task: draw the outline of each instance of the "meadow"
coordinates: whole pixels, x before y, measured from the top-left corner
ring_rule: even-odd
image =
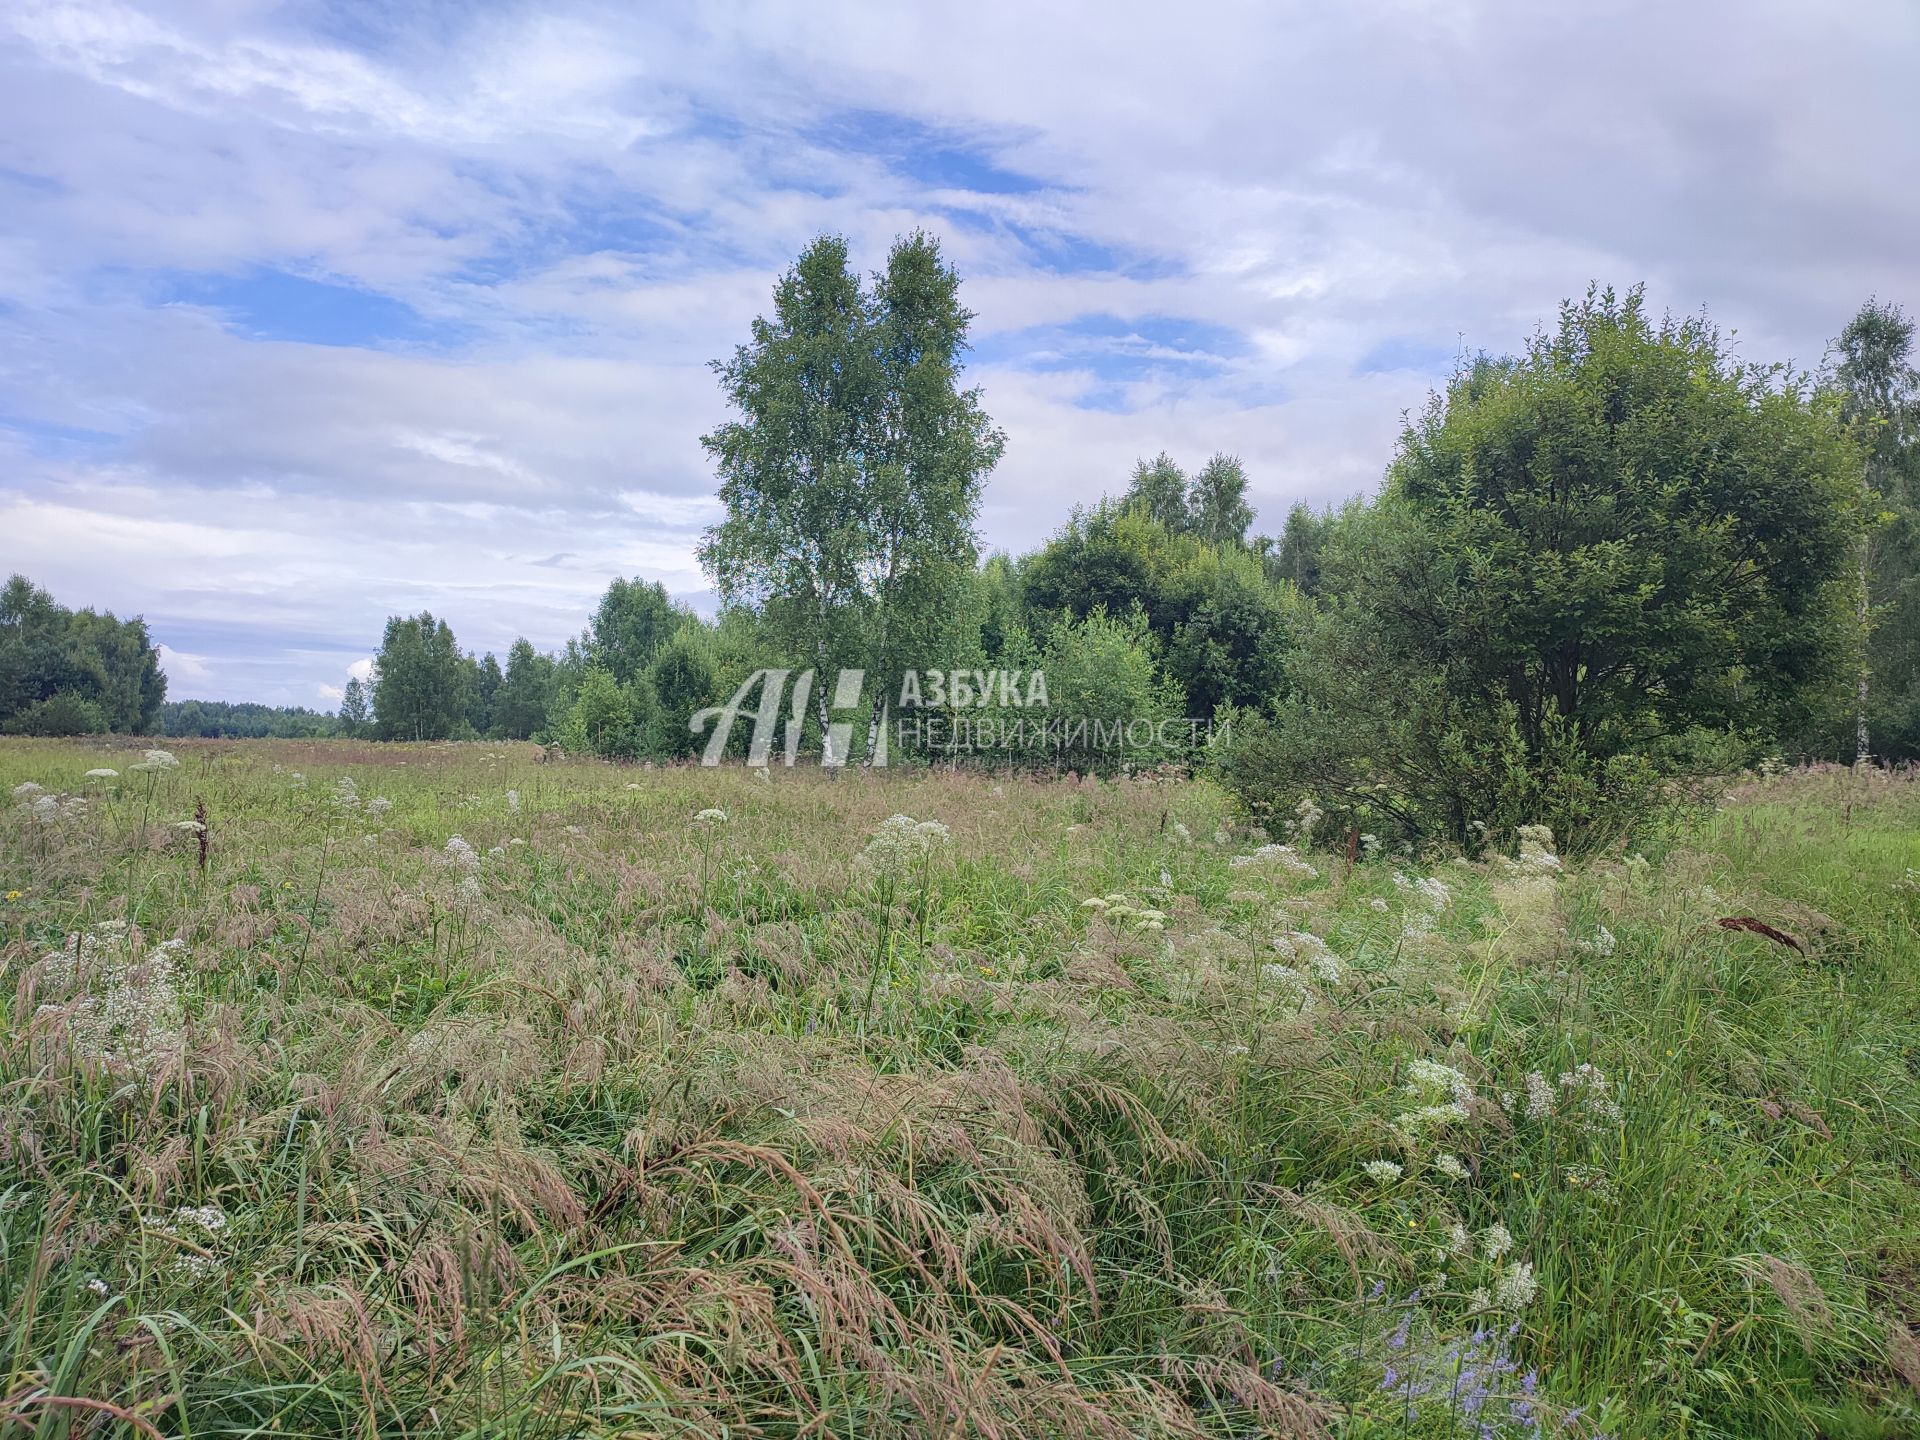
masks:
[[[1574,862],[1538,830],[1497,837],[1489,859],[1392,853],[1303,814],[1284,835],[1255,831],[1208,782],[543,764],[534,746],[174,741],[165,760],[110,742],[0,741],[0,1438],[34,1436],[1254,1437],[1890,1437],[1920,1434],[1920,782],[1832,769],[1737,783],[1714,812],[1644,848]]]

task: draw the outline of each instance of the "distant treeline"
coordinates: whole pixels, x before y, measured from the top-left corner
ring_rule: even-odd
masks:
[[[340,725],[336,715],[301,707],[279,707],[256,703],[190,700],[164,703],[159,716],[160,733],[169,737],[235,738],[321,738],[340,734]]]

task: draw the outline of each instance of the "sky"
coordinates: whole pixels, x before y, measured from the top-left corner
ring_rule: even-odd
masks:
[[[145,615],[160,644],[172,695],[332,707],[348,673],[364,673],[387,615],[431,608],[475,652],[564,642],[614,575],[643,576],[704,611],[714,603],[694,550],[718,512],[699,436],[726,416],[709,363],[745,339],[779,272],[820,232],[846,235],[863,270],[915,226],[937,234],[976,315],[970,377],[1009,439],[980,514],[988,548],[1027,550],[1161,449],[1194,467],[1218,450],[1243,457],[1263,531],[1277,531],[1292,503],[1330,504],[1378,485],[1402,422],[1466,351],[1511,351],[1588,284],[1645,285],[1656,308],[1709,313],[1746,358],[1819,365],[1827,342],[1869,294],[1920,309],[1920,5],[1911,0],[1699,0],[1368,0],[1227,4],[648,4],[6,0],[0,7],[0,572],[23,571],[65,603]]]

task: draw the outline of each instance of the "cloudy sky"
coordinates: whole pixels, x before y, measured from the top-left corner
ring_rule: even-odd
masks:
[[[23,570],[66,602],[146,614],[163,644],[173,695],[328,705],[391,613],[431,607],[474,649],[563,641],[613,574],[643,575],[709,607],[692,547],[716,512],[698,435],[722,416],[708,362],[742,340],[779,270],[819,231],[843,232],[870,269],[896,233],[922,224],[940,235],[977,317],[974,374],[1010,440],[981,517],[990,546],[1027,548],[1150,453],[1242,455],[1266,529],[1296,500],[1332,501],[1377,484],[1400,420],[1466,347],[1508,350],[1587,282],[1645,283],[1658,306],[1710,310],[1748,356],[1809,364],[1868,293],[1920,306],[1920,7],[1911,0],[1543,3],[1398,0],[1214,5],[629,4],[6,0],[0,7],[0,570]]]

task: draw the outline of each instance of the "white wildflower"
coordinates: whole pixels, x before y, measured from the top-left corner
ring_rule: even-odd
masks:
[[[1440,1174],[1457,1181],[1466,1181],[1469,1177],[1468,1168],[1458,1157],[1450,1153],[1440,1153],[1433,1161],[1434,1167]]]
[[[168,940],[152,947],[143,957],[131,958],[124,953],[124,925],[109,923],[94,931],[70,936],[66,949],[45,955],[43,973],[52,988],[70,992],[65,1003],[42,1005],[41,1013],[59,1015],[75,1052],[101,1062],[152,1074],[180,1045],[183,1016],[175,957],[186,948],[181,940]]]
[[[1379,1183],[1389,1184],[1400,1179],[1403,1173],[1402,1166],[1390,1160],[1377,1159],[1365,1163],[1361,1168],[1371,1178]]]
[[[1487,1260],[1496,1261],[1512,1250],[1514,1242],[1511,1233],[1502,1223],[1497,1222],[1483,1230],[1480,1239],[1480,1247]]]
[[[388,797],[378,796],[366,804],[365,811],[370,818],[378,819],[384,816],[392,807],[392,802]]]
[[[1518,858],[1511,866],[1521,872],[1534,875],[1555,875],[1563,870],[1562,862],[1554,850],[1554,838],[1550,828],[1543,825],[1525,825],[1518,828]]]
[[[1578,948],[1597,957],[1604,958],[1612,955],[1616,947],[1616,936],[1604,925],[1598,925],[1593,936],[1580,942]]]
[[[1256,865],[1271,865],[1286,873],[1306,879],[1317,878],[1318,872],[1312,865],[1303,860],[1292,846],[1272,843],[1261,846],[1249,854],[1232,857],[1228,862],[1232,868],[1244,868]]]
[[[88,770],[83,778],[90,779],[101,779],[118,778],[119,771],[111,768],[101,767]]]
[[[447,841],[443,853],[445,861],[469,872],[477,869],[480,863],[480,857],[472,845],[457,833]]]
[[[856,862],[858,869],[878,877],[897,877],[919,866],[938,848],[945,846],[950,841],[950,832],[944,824],[936,820],[916,821],[905,814],[894,814],[878,826]]]
[[[30,800],[43,792],[43,787],[35,781],[25,781],[13,787],[11,793],[14,798],[22,800]]]
[[[1590,1063],[1582,1063],[1569,1072],[1562,1073],[1558,1078],[1561,1091],[1570,1113],[1575,1114],[1588,1128],[1600,1128],[1618,1124],[1624,1116],[1610,1082],[1601,1070]]]
[[[521,808],[521,798],[519,792],[514,789],[509,789],[506,793],[506,803],[509,813],[519,815]]]
[[[1304,797],[1295,808],[1296,819],[1293,823],[1293,833],[1303,843],[1310,843],[1314,832],[1324,814],[1311,797]]]
[[[1494,1285],[1492,1298],[1494,1307],[1504,1310],[1520,1310],[1530,1304],[1537,1294],[1538,1284],[1534,1277],[1532,1264],[1522,1261],[1502,1273]]]
[[[1429,1058],[1419,1057],[1410,1062],[1407,1068],[1406,1092],[1417,1098],[1431,1098],[1441,1095],[1449,1096],[1462,1106],[1474,1096],[1474,1088],[1471,1081],[1458,1069]]]
[[[1528,1072],[1525,1081],[1525,1117],[1532,1121],[1543,1121],[1552,1115],[1555,1102],[1554,1092],[1541,1071]]]
[[[178,768],[179,762],[174,755],[164,749],[150,749],[145,751],[145,757],[143,762],[133,765],[131,769],[142,772],[165,772]]]
[[[701,825],[719,825],[727,823],[729,819],[727,812],[723,809],[712,807],[708,807],[697,812],[693,817],[693,823]]]

